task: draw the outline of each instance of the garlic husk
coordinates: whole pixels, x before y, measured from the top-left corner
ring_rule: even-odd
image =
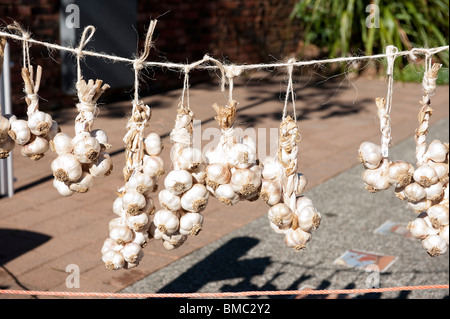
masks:
[[[406,186],[411,183],[414,170],[414,166],[409,163],[402,161],[393,161],[389,166],[388,177],[389,175],[390,183],[395,187],[402,187]]]
[[[231,175],[230,183],[235,191],[244,197],[253,196],[254,194],[259,192],[259,188],[262,182],[261,175],[256,173],[249,169],[238,169]]]
[[[72,152],[73,148],[72,141],[72,139],[68,134],[61,132],[57,134],[56,134],[52,141],[50,143],[52,149],[55,153],[59,155],[68,154]]]
[[[110,270],[117,270],[123,268],[125,264],[125,261],[122,254],[120,252],[112,250],[108,250],[102,255],[102,259],[105,264],[106,268]]]
[[[14,141],[19,145],[25,145],[31,138],[31,132],[28,127],[27,121],[19,119],[17,119],[11,123],[11,128],[10,126],[9,134]]]
[[[414,238],[420,239],[422,240],[431,235],[436,235],[439,231],[428,226],[427,222],[422,218],[419,217],[412,221],[408,223],[407,228],[407,229],[411,234]]]
[[[104,152],[100,152],[98,158],[91,163],[89,165],[89,173],[94,177],[109,176],[113,170],[113,163],[111,157],[108,153]]]
[[[216,197],[222,204],[229,205],[233,205],[237,203],[240,199],[239,194],[236,193],[233,188],[230,184],[222,184],[224,185],[219,185],[214,192],[214,197]]]
[[[64,155],[59,155],[56,159],[52,161],[51,166],[52,171],[54,176],[56,180],[64,182],[76,182],[81,178],[82,174],[82,165],[73,154],[62,154]]]
[[[134,238],[132,242],[137,244],[141,246],[143,248],[147,245],[147,241],[149,237],[149,233],[146,231],[142,231],[144,232],[135,232],[134,234]],[[150,228],[150,225],[149,226]]]
[[[281,228],[277,225],[272,222],[269,221],[269,224],[271,228],[275,233],[280,234],[286,234],[292,229],[289,227],[285,227]]]
[[[53,120],[51,116],[47,113],[41,111],[37,111],[33,113],[28,117],[27,124],[32,134],[39,136],[44,135],[46,135],[49,131],[52,125]]]
[[[404,193],[408,201],[415,203],[416,203],[426,198],[427,195],[425,190],[419,183],[415,182],[406,186],[404,190]]]
[[[203,215],[200,213],[193,212],[189,212],[184,215],[180,218],[180,223],[179,230],[180,234],[184,235],[188,235],[195,236],[201,231],[203,222]]]
[[[305,189],[308,183],[308,181],[305,175],[300,173],[297,174],[298,178],[296,187],[295,192],[296,195],[300,195]]]
[[[155,207],[154,202],[152,198],[147,196],[146,194],[143,194],[146,199],[146,203],[144,207],[144,208],[141,209],[141,212],[144,213],[151,215],[153,215],[155,212]]]
[[[96,129],[90,132],[90,136],[94,138],[99,142],[102,149],[105,149],[110,148],[110,144],[108,142],[108,137],[105,131],[100,129]]]
[[[200,212],[205,209],[208,202],[209,194],[208,190],[206,188],[203,184],[194,184],[191,188],[182,195],[181,200],[181,205],[184,210],[191,212]]]
[[[85,193],[89,191],[94,185],[94,177],[90,174],[87,172],[82,171],[82,175],[78,181],[74,182],[69,185],[70,190],[71,190],[78,193]]]
[[[61,129],[58,123],[54,120],[53,119],[51,126],[49,130],[46,134],[41,137],[43,137],[49,142],[51,142],[56,135],[61,132]]]
[[[10,123],[8,119],[0,115],[0,144],[6,141],[6,140],[8,136],[8,132],[10,129],[11,124]]]
[[[426,198],[432,201],[439,201],[443,198],[444,194],[444,187],[442,183],[440,182],[438,182],[428,187],[425,187],[424,189],[426,193]]]
[[[155,177],[153,177],[147,174],[141,172],[137,172],[131,176],[125,186],[126,191],[127,190],[134,190],[142,194],[146,192],[155,188],[156,184],[156,182]]]
[[[441,236],[444,240],[448,247],[449,243],[449,225],[447,225],[445,226],[440,230],[439,235],[440,236]]]
[[[449,151],[448,145],[447,145],[436,139],[432,141],[429,145],[427,150],[423,156],[424,161],[432,160],[434,162],[441,163],[445,162]]]
[[[152,132],[147,135],[144,139],[144,144],[145,150],[149,156],[159,156],[163,149],[162,138],[156,133]]]
[[[133,232],[128,226],[122,225],[124,226],[118,226],[111,229],[109,233],[109,237],[115,241],[117,245],[123,245],[127,243],[132,241],[133,237]]]
[[[407,206],[416,213],[419,214],[423,212],[425,212],[431,207],[433,202],[431,200],[425,199],[423,199],[417,202],[409,202],[408,201]]]
[[[270,208],[268,211],[268,217],[270,221],[271,222],[281,228],[288,227],[290,227],[292,223],[294,215],[292,211],[289,207],[289,206],[284,203],[278,203]]]
[[[434,257],[445,254],[447,252],[448,246],[445,241],[441,236],[437,235],[429,235],[431,236],[427,236],[423,241],[422,239],[422,244],[425,249],[430,256]]]
[[[424,187],[428,187],[438,182],[439,178],[436,172],[432,167],[425,164],[423,164],[414,171],[413,177],[414,181]]]
[[[282,194],[281,185],[279,181],[275,180],[263,180],[261,186],[260,194],[260,198],[269,205],[272,206],[279,203],[281,200]]]
[[[120,196],[116,198],[113,203],[113,213],[119,216],[123,216],[126,212],[127,211],[123,208],[122,201],[122,196],[121,198]]]
[[[158,195],[160,205],[164,208],[171,211],[177,211],[181,209],[181,198],[170,191],[166,189],[165,189],[161,191],[160,191]]]
[[[321,220],[321,215],[314,206],[309,205],[304,207],[299,211],[298,212],[298,226],[303,230],[307,232],[310,232],[315,230],[319,227]]]
[[[175,213],[171,211],[163,209],[157,211],[154,215],[153,222],[157,229],[162,233],[167,234],[169,235],[174,233],[178,230],[179,224],[179,220],[178,213]]]
[[[60,195],[63,196],[67,197],[73,195],[74,191],[72,191],[66,183],[53,179],[53,185]]]
[[[175,233],[170,235],[164,234],[162,235],[163,243],[163,247],[168,250],[172,250],[180,246],[186,241],[187,237],[186,235],[182,235],[179,233]]]
[[[206,183],[206,176],[207,178],[206,171],[206,167],[207,167],[205,163],[203,163],[194,170],[191,170],[190,172],[193,178],[193,183],[197,183],[204,184]]]
[[[140,213],[142,214],[134,215],[127,215],[126,219],[126,223],[128,227],[136,232],[139,231],[143,231],[148,225],[149,227],[149,216],[145,213]]]
[[[11,151],[14,149],[16,144],[13,139],[9,136],[7,136],[5,141],[1,143],[0,144],[0,159],[4,159],[8,157],[9,156]]]
[[[49,143],[45,138],[38,136],[33,135],[29,142],[21,147],[21,154],[26,157],[28,157],[33,160],[40,160],[45,154],[49,149]]]
[[[371,169],[375,169],[379,167],[381,163],[383,158],[382,156],[381,147],[378,145],[371,142],[364,142],[360,145],[358,153],[358,157],[360,161],[366,168]]]
[[[237,168],[248,168],[252,165],[256,163],[256,154],[252,147],[242,143],[237,143],[232,146],[229,152],[227,152],[228,163],[233,166]]]
[[[150,238],[157,239],[157,240],[162,239],[163,232],[155,225],[153,221],[152,221],[148,230],[148,234]]]
[[[363,172],[361,177],[366,184],[366,189],[370,192],[375,193],[375,192],[388,189],[391,185],[388,174],[389,170],[389,164],[390,164],[388,159],[384,159],[380,167],[373,169],[367,169]]]
[[[122,254],[125,261],[129,263],[136,264],[141,260],[143,256],[143,252],[142,251],[141,246],[135,243],[129,243],[125,245],[121,251]]]
[[[206,168],[205,170],[206,174],[206,185],[212,188],[213,191],[215,191],[219,185],[229,184],[231,177],[231,172],[227,164],[215,163],[213,164],[209,164]]]
[[[158,156],[154,156],[146,155],[144,156],[143,165],[143,172],[152,176],[158,177],[162,176],[165,172],[164,167],[164,162],[162,158]]]
[[[95,138],[89,135],[85,135],[80,140],[76,139],[73,143],[73,153],[81,163],[90,163],[96,160],[100,154],[101,148],[99,141]]]
[[[175,162],[179,169],[191,171],[197,169],[201,164],[203,162],[201,149],[200,150],[196,148],[187,147],[187,148],[182,149],[181,153],[177,158]]]
[[[449,208],[443,205],[441,205],[437,204],[432,206],[427,210],[427,214],[433,227],[437,229],[449,225]]]
[[[171,170],[167,175],[164,181],[164,187],[177,195],[179,195],[190,189],[192,187],[193,179],[190,173],[186,170]]]
[[[278,162],[276,158],[268,157],[263,161],[263,167],[262,176],[265,180],[269,180],[278,179],[283,174],[283,170],[282,165]]]
[[[126,212],[127,213],[131,215],[135,215],[140,214],[142,209],[146,206],[147,202],[145,196],[142,194],[136,191],[132,190],[129,190],[125,192],[125,193],[122,197],[122,207]]]
[[[306,247],[306,243],[311,239],[311,234],[308,232],[306,232],[300,228],[295,229],[297,230],[290,229],[286,234],[284,239],[285,243],[287,246],[292,248],[296,251],[300,251],[300,250],[305,248]]]

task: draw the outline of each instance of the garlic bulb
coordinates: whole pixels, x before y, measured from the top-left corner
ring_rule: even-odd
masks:
[[[448,206],[441,205],[437,204],[439,205],[434,205],[432,206],[427,210],[427,214],[433,227],[437,229],[449,225],[449,210]]]
[[[110,250],[115,251],[120,251],[123,247],[123,245],[117,245],[113,239],[109,238],[107,238],[104,242],[101,249],[101,253],[104,254],[108,251]]]
[[[413,177],[414,181],[418,183],[422,186],[424,187],[428,187],[438,182],[439,178],[435,170],[431,167],[425,164],[423,164],[414,171]]]
[[[191,188],[182,195],[181,200],[181,205],[183,209],[189,212],[200,212],[204,210],[207,204],[209,196],[209,192],[203,184],[194,184]]]
[[[390,164],[388,159],[384,159],[379,167],[375,169],[368,169],[363,172],[361,177],[366,184],[366,189],[370,192],[374,193],[375,192],[388,189],[391,185],[389,177],[389,166]]]
[[[56,134],[52,141],[51,140],[50,145],[52,149],[55,153],[59,155],[68,154],[72,152],[73,148],[72,141],[72,139],[68,134],[61,132],[57,134]]]
[[[395,187],[402,187],[406,186],[411,183],[412,178],[414,171],[414,166],[410,164],[403,161],[395,161],[390,163],[388,173],[389,178],[391,184]]]
[[[199,165],[196,169],[190,171],[191,174],[193,178],[193,183],[205,184],[206,182],[207,175],[206,174],[206,165],[203,161],[203,163]]]
[[[438,235],[431,235],[422,240],[422,244],[424,248],[431,257],[433,257],[445,254],[447,252],[448,246],[443,237],[442,237]]]
[[[61,132],[61,129],[58,123],[54,120],[53,119],[52,124],[49,130],[46,134],[41,137],[44,137],[50,144],[51,142],[57,134]]]
[[[37,136],[46,135],[49,131],[53,123],[53,121],[52,117],[48,114],[44,112],[40,111],[36,111],[29,115],[28,118],[27,123],[31,133]]]
[[[190,235],[195,236],[201,231],[203,222],[203,215],[200,213],[193,212],[189,212],[184,215],[180,218],[179,232],[183,235]]]
[[[117,251],[111,250],[109,250],[102,254],[102,260],[105,264],[106,268],[112,270],[116,270],[120,269],[124,267],[125,261],[121,253]]]
[[[228,184],[230,182],[231,176],[231,172],[227,164],[215,163],[208,165],[205,170],[206,174],[206,185],[207,185],[212,188],[214,192],[219,186],[220,185]]]
[[[283,203],[279,203],[271,207],[268,212],[268,217],[270,221],[271,222],[281,228],[288,227],[292,224],[293,218],[294,216],[292,210],[287,205]]]
[[[29,142],[22,147],[21,150],[21,154],[24,156],[28,157],[33,160],[40,160],[49,149],[49,143],[45,138],[38,136],[33,135]]]
[[[11,123],[11,128],[10,126],[9,134],[14,141],[19,145],[25,145],[31,138],[31,132],[29,128],[28,127],[27,121],[19,119],[17,119]]]
[[[319,227],[321,220],[321,215],[314,206],[309,205],[302,208],[302,209],[298,211],[298,226],[303,230],[307,232],[310,232],[315,230]]]
[[[286,233],[285,238],[285,244],[289,247],[293,248],[296,251],[298,251],[305,248],[306,247],[306,243],[311,240],[311,235],[310,233],[305,231],[300,228],[298,228],[295,230],[291,229]]]
[[[279,181],[275,180],[263,180],[261,186],[260,194],[260,198],[264,201],[269,205],[272,206],[279,203],[281,199],[282,195],[281,185]]]
[[[303,195],[296,198],[296,208],[295,212],[298,216],[300,213],[300,212],[304,207],[309,206],[313,206],[313,203],[311,199],[310,198]]]
[[[252,147],[242,143],[235,143],[231,148],[227,155],[228,159],[228,163],[229,163],[234,167],[243,169],[245,168],[249,168],[251,165],[256,163],[256,154]]]
[[[177,195],[179,195],[188,190],[192,187],[193,180],[191,174],[186,170],[174,170],[170,172],[169,172],[166,177],[164,181],[164,184],[165,188]]]
[[[147,202],[145,196],[137,191],[133,190],[127,190],[123,196],[122,197],[122,207],[127,213],[131,215],[135,215],[140,214],[140,211],[145,207]]]
[[[61,181],[54,179],[53,181],[53,185],[54,187],[58,192],[61,196],[65,196],[66,197],[70,196],[74,193],[73,189],[72,191],[67,184]]]
[[[113,203],[113,210],[114,214],[118,215],[119,216],[123,216],[126,212],[124,208],[123,207],[122,200],[122,196],[121,198],[120,196],[116,198]]]
[[[133,264],[139,263],[143,255],[142,251],[141,246],[135,243],[128,243],[122,248],[121,252],[125,261],[126,261]]]
[[[125,226],[119,226],[112,228],[109,234],[109,237],[115,241],[117,245],[123,245],[130,242],[133,238],[133,233],[130,228],[124,225]]]
[[[11,125],[8,119],[0,115],[0,145],[4,142],[5,142],[8,136],[8,132],[10,129],[10,125]]]
[[[447,184],[449,181],[449,164],[447,163],[436,163],[432,161],[428,161],[427,164],[427,165],[431,167],[435,170],[440,182],[443,184]]]
[[[286,235],[292,228],[288,226],[289,227],[284,227],[282,228],[272,222],[269,222],[269,224],[271,228],[274,232],[278,234],[282,234]]]
[[[144,161],[143,172],[152,176],[160,177],[161,176],[165,173],[164,168],[164,162],[162,158],[158,156],[153,156],[145,155],[144,157]]]
[[[432,235],[436,235],[439,231],[428,226],[427,222],[422,218],[416,218],[416,219],[409,223],[407,227],[407,228],[413,237],[419,239],[424,239],[428,236]]]
[[[187,170],[189,171],[194,170],[200,166],[203,161],[202,157],[202,153],[199,149],[190,147],[189,147],[182,149],[181,153],[180,153],[175,162],[176,165],[178,165],[178,169],[183,170]]]
[[[444,187],[442,183],[441,182],[437,182],[437,183],[430,185],[432,186],[426,187],[424,189],[426,193],[426,198],[432,201],[439,201],[443,198],[444,194]]]
[[[187,237],[186,235],[183,235],[179,233],[175,233],[170,235],[164,234],[162,235],[163,243],[163,247],[167,249],[167,250],[171,250],[176,248],[180,246],[186,241]]]
[[[103,176],[109,176],[111,173],[113,169],[113,163],[111,157],[108,153],[104,152],[100,152],[98,158],[91,163],[89,165],[89,173],[95,178]]]
[[[108,142],[108,137],[105,131],[100,129],[96,129],[90,132],[90,136],[96,139],[100,144],[102,150],[105,149],[110,148],[111,145]]]
[[[380,146],[370,142],[364,142],[360,145],[359,149],[358,154],[360,162],[367,168],[370,169],[375,169],[379,167],[381,163],[383,158],[382,156],[381,147]]]
[[[64,154],[58,156],[51,164],[51,168],[54,176],[56,180],[64,182],[76,182],[81,178],[82,174],[82,165],[73,154]]]
[[[440,231],[438,235],[442,237],[447,245],[448,247],[449,243],[449,225],[444,226]]]
[[[262,182],[261,175],[260,175],[249,169],[237,169],[232,175],[230,181],[231,186],[233,187],[234,191],[238,193],[242,196],[250,196],[254,194],[259,192],[259,188]]]
[[[160,191],[158,196],[159,198],[160,205],[167,210],[173,211],[177,211],[181,209],[181,198],[170,191],[166,189],[165,189],[161,191]]]
[[[418,214],[424,212],[426,212],[432,205],[432,201],[427,199],[423,199],[416,202],[408,202],[407,205],[411,210]]]
[[[76,157],[81,163],[90,163],[97,159],[101,151],[101,147],[99,141],[95,138],[87,134],[80,138],[75,138],[73,142],[73,153]]]
[[[137,232],[144,230],[148,225],[149,227],[149,218],[148,214],[144,213],[139,213],[141,214],[133,215],[127,215],[126,218],[126,223],[128,227]]]
[[[153,156],[157,156],[162,152],[163,148],[163,146],[161,138],[157,133],[150,133],[145,137],[144,142],[145,151],[146,151],[148,155]]]
[[[429,145],[427,150],[423,156],[424,161],[426,161],[430,160],[434,162],[441,163],[445,162],[448,154],[449,150],[448,144],[445,144],[438,140],[433,140]]]
[[[161,232],[169,235],[174,233],[178,230],[179,224],[179,219],[178,214],[168,210],[162,209],[161,209],[154,214],[153,222],[157,228]]]
[[[78,181],[74,182],[69,185],[69,189],[73,191],[74,192],[81,193],[85,193],[94,186],[94,177],[90,174],[84,171],[83,170],[82,175]]]
[[[419,184],[415,182],[406,186],[404,190],[404,193],[408,201],[413,202],[418,202],[423,199],[427,196],[425,189]]]
[[[152,190],[154,189],[156,185],[156,181],[155,177],[151,177],[150,175],[140,172],[137,172],[131,176],[125,186],[126,191],[127,190],[134,190],[142,194],[148,191],[148,190]]]
[[[1,142],[0,145],[0,159],[4,159],[8,157],[9,156],[11,151],[14,149],[16,144],[15,143],[13,139],[9,136],[7,136],[5,141]]]
[[[219,185],[214,192],[214,197],[216,197],[222,204],[229,205],[233,205],[239,202],[240,198],[238,193],[235,192],[231,184],[222,184],[224,185]]]
[[[278,179],[283,174],[283,170],[282,165],[278,162],[276,158],[268,157],[263,161],[263,167],[262,176],[265,180],[269,180]]]

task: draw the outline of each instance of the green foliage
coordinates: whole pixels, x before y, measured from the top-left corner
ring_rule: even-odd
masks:
[[[292,11],[291,18],[295,23],[301,23],[303,27],[305,46],[312,44],[324,49],[327,56],[332,57],[355,55],[369,55],[383,53],[387,45],[395,45],[400,51],[420,47],[428,48],[448,45],[449,37],[449,0],[406,0],[402,1],[382,0],[372,0],[371,3],[377,5],[379,9],[379,28],[367,28],[367,22],[370,12],[366,12],[369,2],[350,0],[346,1],[330,0],[299,0]],[[435,56],[447,69],[449,65],[449,51],[442,51]],[[395,64],[397,70],[404,67],[403,61]],[[409,77],[405,74],[405,79]]]

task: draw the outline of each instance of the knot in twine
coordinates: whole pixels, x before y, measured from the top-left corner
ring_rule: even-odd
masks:
[[[80,102],[76,104],[77,110],[80,112],[87,112],[94,113],[96,109],[96,103],[91,103],[83,101],[80,101]]]

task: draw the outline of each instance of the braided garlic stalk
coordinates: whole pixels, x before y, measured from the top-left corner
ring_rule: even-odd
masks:
[[[158,240],[162,240],[163,247],[170,250],[180,247],[188,238],[188,236],[196,236],[201,231],[204,218],[202,212],[206,208],[209,198],[209,194],[205,186],[205,180],[204,165],[201,150],[193,147],[193,126],[194,114],[190,108],[181,105],[178,109],[174,127],[170,134],[170,140],[173,144],[171,150],[171,157],[173,164],[173,168],[167,175],[164,181],[165,189],[159,192],[158,198],[161,208],[154,215],[149,231],[150,237]]]
[[[238,102],[231,100],[227,106],[220,106],[214,103],[213,107],[218,115],[215,118],[222,132],[219,142],[216,146],[206,152],[205,156],[207,161],[206,174],[206,184],[209,192],[223,204],[228,205],[232,205],[244,200],[253,201],[259,199],[259,192],[261,185],[261,174],[262,168],[257,158],[256,145],[254,141],[248,136],[244,137],[242,141],[238,141],[234,128],[234,123],[236,116],[236,107]]]
[[[305,188],[307,183],[306,177],[302,174],[296,172],[298,167],[298,148],[297,144],[299,135],[297,124],[290,116],[286,116],[283,120],[280,126],[279,133],[279,149],[276,157],[269,157],[264,162],[264,168],[262,172],[263,180],[260,196],[267,204],[271,206],[268,212],[268,216],[271,228],[276,232],[284,235],[285,244],[297,251],[305,248],[307,243],[311,240],[312,232],[319,227],[321,220],[321,215],[314,206],[312,200],[306,196],[301,195]]]

